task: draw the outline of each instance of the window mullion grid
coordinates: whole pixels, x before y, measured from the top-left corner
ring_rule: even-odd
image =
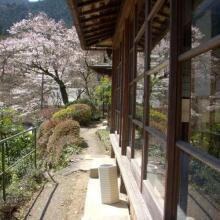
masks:
[[[151,38],[151,32],[150,21],[147,20],[147,18],[150,12],[151,2],[151,0],[146,0],[145,3],[145,54],[144,52],[145,60],[145,70],[144,72],[148,71],[150,68],[150,56]],[[145,74],[144,75],[144,114],[143,127],[148,126],[149,126],[149,86],[150,76]],[[143,148],[142,153],[143,151],[142,164],[142,170],[141,175],[142,181],[140,182],[143,183],[143,179],[146,179],[147,177],[147,173],[148,153],[148,133],[144,128],[143,130],[143,137],[144,141]],[[142,188],[142,184],[141,185],[141,190]]]

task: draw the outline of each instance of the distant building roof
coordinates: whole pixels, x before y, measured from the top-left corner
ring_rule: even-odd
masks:
[[[107,75],[111,76],[112,74],[112,64],[104,63],[100,64],[90,65],[89,67],[99,74],[103,75]]]

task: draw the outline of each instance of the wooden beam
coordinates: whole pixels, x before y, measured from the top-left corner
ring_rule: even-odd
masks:
[[[145,32],[145,28],[146,26],[145,22],[144,22],[137,34],[134,41],[135,42],[139,41]]]
[[[97,35],[90,36],[86,38],[84,38],[88,41],[90,41],[92,39],[99,39],[97,38],[102,37],[107,35],[108,36],[113,34],[113,32],[112,31],[108,32],[101,33]]]
[[[78,36],[81,44],[82,48],[85,49],[85,43],[82,31],[82,27],[79,20],[79,15],[77,9],[76,0],[69,0],[68,3],[71,9],[72,14],[74,22],[75,27],[77,31]]]
[[[88,46],[99,43],[102,41],[106,40],[107,39],[112,37],[110,36],[104,36],[101,38],[99,38],[95,40],[90,41],[86,41],[86,45]]]
[[[192,58],[208,51],[214,48],[216,48],[220,46],[220,34],[215,37],[214,37],[208,41],[202,44],[197,47],[183,53],[179,56],[178,60],[182,62],[184,61]]]
[[[81,18],[87,15],[95,14],[101,12],[112,11],[116,11],[118,10],[120,5],[119,4],[115,4],[115,5],[102,6],[97,8],[89,9],[91,10],[82,11],[80,17]]]
[[[80,21],[84,23],[87,22],[95,20],[105,19],[117,17],[117,13],[113,12],[109,13],[108,13],[96,16],[92,16],[88,18],[81,18]]]
[[[107,29],[106,29],[94,32],[91,32],[85,35],[85,38],[88,38],[94,36],[99,36],[100,34],[109,33],[109,32],[114,33],[114,29],[113,28],[109,28]]]
[[[115,25],[116,23],[116,21],[114,20],[109,20],[107,21],[101,21],[103,22],[98,21],[91,24],[83,24],[81,25],[84,30],[89,28],[98,27],[96,28],[108,25]]]
[[[193,146],[189,143],[183,141],[179,141],[178,140],[177,145],[181,150],[197,159],[203,163],[207,165],[218,172],[219,174],[220,170],[220,160],[215,157],[211,155],[206,153],[206,152],[202,150],[198,147]]]
[[[85,35],[85,36],[90,34],[91,33],[98,33],[103,31],[114,30],[114,26],[105,26],[103,27],[99,28],[101,27],[97,28],[92,28],[88,30],[84,30],[83,32]]]
[[[137,0],[125,0],[123,5],[122,6],[121,10],[119,14],[120,16],[118,17],[116,29],[116,33],[114,35],[113,46],[115,47],[119,46],[116,44],[118,44],[120,39],[121,39],[122,35],[121,34],[121,27],[122,27],[125,20],[125,18],[127,18],[132,9],[132,8],[134,5],[136,1]]]
[[[157,0],[150,12],[147,19],[148,21],[152,20],[155,16],[160,10],[164,4],[166,0]]]
[[[76,5],[78,6],[76,7],[80,8],[93,4],[104,2],[104,0],[87,0],[89,1],[87,1],[82,2],[82,1]]]

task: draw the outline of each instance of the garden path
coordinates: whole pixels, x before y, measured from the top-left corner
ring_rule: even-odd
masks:
[[[73,156],[71,159],[71,163],[68,167],[63,169],[58,172],[52,174],[54,181],[48,182],[38,197],[37,193],[35,196],[35,201],[34,206],[33,204],[34,198],[29,205],[34,207],[31,208],[29,213],[26,217],[27,220],[37,220],[41,219],[50,220],[76,220],[81,219],[83,213],[88,182],[89,174],[88,170],[90,169],[92,157],[98,157],[106,153],[105,149],[103,145],[100,141],[95,133],[98,129],[103,128],[102,124],[98,124],[87,128],[81,128],[81,137],[83,137],[88,144],[88,148],[85,149],[81,155]]]

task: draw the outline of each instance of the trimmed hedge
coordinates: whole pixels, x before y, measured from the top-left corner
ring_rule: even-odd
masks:
[[[51,120],[47,120],[43,122],[40,126],[38,130],[37,137],[37,144],[40,148],[43,154],[46,150],[49,138],[52,134],[54,129],[59,122],[60,121],[56,120],[50,119]]]
[[[73,118],[73,114],[74,114],[72,109],[66,108],[67,109],[62,109],[57,112],[53,114],[52,118],[56,120],[70,119]]]
[[[53,119],[60,120],[68,119],[72,119],[77,121],[81,124],[79,125],[88,125],[92,118],[92,111],[90,106],[86,104],[75,104],[68,106],[68,107],[57,112],[53,115]]]
[[[57,164],[59,160],[63,150],[66,146],[74,144],[79,145],[82,141],[80,137],[80,126],[78,122],[70,119],[69,119],[62,121],[58,124],[56,126],[53,131],[52,135],[49,138],[47,146],[47,153],[49,156],[49,163],[55,165]]]
[[[82,98],[80,99],[79,99],[69,103],[66,105],[67,107],[72,105],[75,104],[85,104],[91,107],[92,114],[91,119],[95,121],[100,120],[101,116],[101,113],[99,109],[95,100],[94,99]]]

